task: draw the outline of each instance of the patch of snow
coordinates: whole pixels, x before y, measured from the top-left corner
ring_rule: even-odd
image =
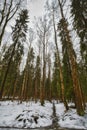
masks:
[[[32,128],[41,127],[48,126],[52,124],[52,118],[51,120],[52,112],[52,104],[48,102],[47,103],[46,101],[44,106],[41,106],[39,102],[35,103],[36,102],[29,102],[27,103],[23,102],[22,104],[18,104],[18,102],[4,101],[6,102],[0,102],[1,106],[0,107],[0,126],[4,126],[3,127],[7,126],[11,127],[26,128]]]
[[[68,128],[83,129],[87,129],[87,114],[86,114],[83,116],[81,116],[77,115],[76,109],[73,109],[71,108],[66,112],[63,104],[61,103],[59,104],[57,104],[56,107],[56,113],[58,117],[59,121],[58,122],[61,127]],[[70,102],[69,106],[71,105],[75,105],[73,104],[71,104]]]

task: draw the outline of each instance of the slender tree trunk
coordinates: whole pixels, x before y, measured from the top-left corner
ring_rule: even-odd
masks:
[[[30,80],[29,72],[27,72],[26,81],[26,86],[25,84],[26,88],[25,86],[26,90],[25,88],[24,98],[26,101],[30,98],[29,95],[30,93],[32,95],[31,91],[30,91],[32,87],[31,83],[32,85],[32,80]]]
[[[37,84],[38,86],[37,82],[37,78],[36,76],[35,83],[35,104],[37,101],[37,91],[38,93]]]
[[[41,89],[41,105],[44,105],[44,101],[45,91],[45,87],[46,73],[46,59],[45,55],[46,57],[45,51],[46,47],[45,46],[45,31],[44,31],[43,44],[43,75]]]
[[[41,105],[44,105],[44,101],[45,91],[45,77],[46,79],[45,75],[46,77],[45,72],[45,65],[44,63],[43,70],[43,78],[41,88]]]
[[[15,94],[16,90],[17,78],[18,77],[15,77],[13,90],[13,95],[12,102],[15,98]]]
[[[48,55],[48,75],[49,87],[49,99],[51,102],[51,92],[52,94],[51,90],[52,92],[51,87],[51,62],[50,55]]]
[[[67,111],[69,108],[65,98],[65,90],[64,85],[63,76],[62,67],[60,62],[59,51],[57,43],[57,37],[55,25],[54,16],[54,11],[53,14],[53,19],[54,33],[54,38],[57,52],[57,62],[59,66],[60,79],[61,85],[62,99],[63,102],[66,109]]]
[[[25,70],[24,77],[22,87],[20,98],[20,103],[22,103],[24,96],[25,85],[26,79],[26,72]]]

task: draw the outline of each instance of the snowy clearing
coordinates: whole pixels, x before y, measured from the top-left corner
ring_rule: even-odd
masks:
[[[44,127],[52,125],[52,119],[53,121],[52,114],[53,112],[52,107],[53,107],[51,102],[45,101],[45,105],[43,106],[41,106],[39,102],[36,103],[32,101],[33,102],[23,102],[22,104],[18,104],[18,102],[16,101],[13,102],[9,101],[3,101],[1,102],[0,103],[0,126],[3,127],[9,127],[26,128],[33,128]],[[63,104],[62,103],[58,103],[58,105],[55,101],[56,111],[56,115],[58,118],[58,123],[61,127],[70,128],[83,129],[87,129],[87,114],[86,114],[82,117],[81,117],[76,114],[76,110],[70,108],[68,112],[65,113],[65,109]]]

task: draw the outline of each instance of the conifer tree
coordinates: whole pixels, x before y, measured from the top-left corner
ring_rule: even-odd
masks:
[[[57,55],[55,52],[54,57],[54,64],[53,69],[52,82],[52,97],[59,100],[62,100],[61,92],[61,88],[60,79],[59,66],[57,60]]]
[[[55,25],[54,12],[53,15],[53,21],[54,35],[54,40],[56,48],[57,60],[59,66],[60,80],[61,86],[62,100],[67,111],[69,109],[68,106],[65,96],[65,89],[63,75],[62,67],[61,63],[59,51],[57,40],[57,33]],[[54,11],[54,10],[53,9],[53,11]]]
[[[8,72],[6,83],[5,88],[6,89],[8,90],[7,95],[9,95],[9,92],[11,96],[13,96],[12,92],[13,94],[13,90],[16,86],[16,84],[14,88],[14,85],[20,72],[20,66],[21,60],[23,53],[23,46],[20,44],[17,45],[19,46],[16,46],[15,52],[12,60],[11,63],[9,70],[9,74]],[[3,63],[2,71],[2,75],[3,75],[1,78],[2,82],[3,81],[3,77],[6,71],[9,60],[12,52],[13,44],[12,45],[11,44],[5,53],[3,57],[2,63]],[[11,86],[7,88],[6,86]],[[4,72],[3,70],[4,67]]]
[[[26,40],[27,25],[28,19],[28,11],[26,10],[22,10],[17,19],[16,20],[16,24],[14,28],[13,26],[12,37],[13,41],[13,45],[11,55],[9,59],[6,71],[3,79],[0,93],[0,98],[2,98],[3,93],[6,80],[8,73],[10,68],[11,62],[15,53],[15,49],[18,44],[23,44]]]
[[[85,95],[87,95],[86,88],[87,84],[86,86],[87,80],[87,1],[85,0],[71,0],[71,13],[73,17],[73,22],[74,28],[76,31],[80,39],[80,50],[82,59],[81,60],[79,64],[79,69],[80,67],[79,71],[80,79],[82,87],[82,88],[84,91]]]
[[[62,48],[63,60],[63,72],[64,82],[65,90],[66,98],[70,99],[71,97],[72,95],[73,97],[72,85],[72,81],[71,70],[69,57],[67,47],[66,46],[67,42],[65,36],[64,31],[62,27],[62,23],[63,25],[62,20],[60,20],[60,22],[58,24],[59,35],[61,39]]]
[[[74,94],[75,96],[75,101],[78,115],[79,114],[80,115],[84,115],[84,102],[81,89],[81,86],[78,74],[77,63],[74,50],[73,47],[73,46],[70,36],[68,28],[67,20],[65,18],[61,2],[59,1],[61,0],[58,0],[59,8],[60,6],[60,11],[62,19],[63,27],[62,25],[64,32],[67,43],[66,46],[67,48],[70,61],[71,71],[73,83]]]
[[[87,1],[85,0],[71,0],[71,13],[73,17],[73,22],[74,28],[77,32],[77,33],[80,38],[80,45],[81,51],[82,59],[85,63],[87,66]]]

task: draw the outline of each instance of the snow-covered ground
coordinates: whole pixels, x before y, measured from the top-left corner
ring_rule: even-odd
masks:
[[[26,102],[28,103],[24,102],[22,104],[18,104],[18,102],[16,101],[13,102],[9,101],[2,101],[4,102],[0,102],[0,126],[3,127],[9,127],[26,128],[31,128],[44,127],[52,125],[52,116],[53,118],[52,114],[53,112],[52,107],[53,107],[51,102],[45,101],[45,105],[43,106],[41,106],[39,102],[35,103],[34,101]],[[55,101],[56,110],[56,114],[58,118],[58,123],[61,127],[83,129],[87,129],[87,114],[86,114],[82,117],[81,117],[76,114],[76,110],[70,108],[69,111],[65,112],[65,109],[63,104],[62,103],[58,103],[58,105]]]
[[[57,104],[56,107],[56,113],[58,118],[59,116],[59,119],[58,124],[62,127],[69,128],[82,129],[86,129],[87,130],[87,114],[86,112],[84,116],[81,116],[77,115],[76,110],[77,109],[74,109],[70,108],[66,113],[63,105],[64,104]]]
[[[29,102],[27,103],[23,102],[22,104],[18,104],[18,102],[12,102],[7,101],[5,102],[0,102],[0,126],[4,126],[2,127],[8,126],[12,127],[25,128],[31,128],[42,127],[51,125],[52,123],[51,117],[52,113],[52,104],[48,102],[46,102],[44,106],[41,106],[39,102],[35,104],[35,102]]]

